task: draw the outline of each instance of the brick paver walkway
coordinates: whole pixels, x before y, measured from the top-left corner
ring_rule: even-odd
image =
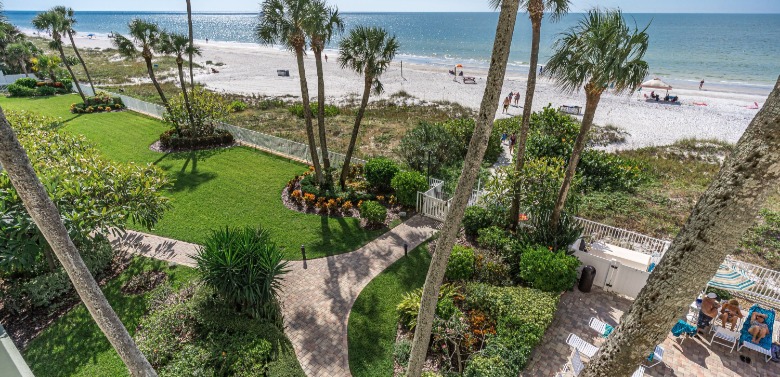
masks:
[[[290,272],[285,275],[281,297],[285,328],[285,333],[291,341],[300,364],[308,376],[322,376],[345,377],[350,376],[348,359],[347,328],[349,313],[360,292],[372,279],[404,255],[403,244],[407,244],[410,251],[433,235],[440,223],[431,219],[415,216],[357,250],[349,253],[306,261],[295,261],[290,263]],[[136,232],[129,232],[123,237],[112,237],[112,242],[128,251],[149,257],[178,263],[189,266],[196,265],[191,257],[196,252],[198,245]]]
[[[547,331],[541,344],[534,351],[524,374],[525,377],[538,376],[551,377],[562,368],[571,352],[565,341],[570,332],[597,346],[603,344],[605,340],[587,325],[590,317],[597,317],[614,326],[618,323],[623,314],[633,302],[594,287],[591,293],[582,293],[576,289],[563,295],[553,322]],[[646,370],[646,376],[663,377],[709,377],[742,376],[761,377],[780,376],[780,364],[772,362],[766,363],[760,355],[744,348],[742,353],[752,359],[751,365],[741,362],[737,351],[730,353],[728,348],[717,345],[710,346],[711,335],[705,335],[704,339],[694,338],[686,339],[681,346],[670,334],[662,344],[665,350],[662,364]]]

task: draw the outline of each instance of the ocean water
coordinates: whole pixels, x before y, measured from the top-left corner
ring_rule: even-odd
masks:
[[[650,44],[646,57],[652,76],[657,76],[673,84],[693,86],[703,79],[710,84],[769,92],[780,73],[780,14],[626,14],[627,21],[642,29],[649,24]],[[396,35],[401,45],[399,59],[410,62],[450,66],[461,63],[466,67],[488,67],[498,13],[345,13],[344,17],[347,29],[357,24],[382,26]],[[126,33],[129,20],[138,18],[156,22],[166,29],[186,33],[186,13],[109,12],[76,12],[78,22],[75,28],[81,34],[93,33],[101,35],[113,32]],[[258,14],[237,13],[195,13],[193,17],[195,39],[203,40],[257,43],[253,32]],[[518,73],[526,71],[530,54],[531,28],[527,16],[520,14],[514,36],[509,69]],[[577,23],[582,14],[570,14],[555,23],[545,20],[542,29],[540,48],[540,63],[544,64],[552,53],[553,45],[559,34]],[[11,22],[25,30],[32,29],[31,21],[36,12],[7,11],[6,15]],[[330,48],[336,48],[337,38],[331,43]]]

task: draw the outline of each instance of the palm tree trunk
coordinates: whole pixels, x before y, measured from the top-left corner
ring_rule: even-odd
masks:
[[[183,73],[183,61],[177,60],[177,64],[179,73],[180,83],[183,95],[188,116],[190,122],[190,126],[191,130],[195,130],[195,123],[194,119],[191,105],[189,97],[187,91]]]
[[[591,83],[585,86],[586,96],[586,103],[585,110],[579,133],[574,145],[572,153],[568,162],[563,182],[561,187],[552,213],[550,217],[550,228],[553,232],[557,231],[558,226],[567,198],[581,155],[586,145],[587,137],[593,122],[596,110],[601,97],[602,89],[597,89],[593,90]]]
[[[532,13],[531,21],[532,25],[532,45],[529,70],[527,81],[527,88],[526,92],[521,125],[519,137],[516,141],[517,145],[517,151],[515,157],[515,171],[519,176],[523,172],[526,146],[530,125],[530,120],[532,113],[533,98],[535,92],[536,78],[539,50],[541,24],[543,13],[537,15]],[[520,203],[521,195],[519,181],[516,181],[514,189],[514,194],[510,211],[510,223],[512,229],[516,229],[519,222]],[[543,7],[543,4],[535,4],[535,6]],[[542,1],[539,0],[533,0],[538,3]]]
[[[364,90],[360,107],[358,111],[346,155],[339,181],[341,188],[345,190],[346,180],[349,174],[351,157],[354,151],[359,133],[359,129],[366,109],[370,94],[373,78],[367,77],[365,79]]]
[[[323,181],[323,177],[317,150],[312,121],[307,80],[305,74],[305,69],[303,57],[303,47],[296,47],[296,55],[299,73],[303,107],[305,121],[305,125],[309,146],[312,163],[315,169],[315,175],[317,182],[321,184]]]
[[[683,315],[692,299],[702,290],[715,273],[726,256],[735,250],[742,235],[755,221],[755,217],[769,195],[780,182],[780,78],[774,89],[737,144],[732,154],[728,157],[716,178],[699,200],[686,223],[661,261],[650,276],[646,285],[600,351],[598,357],[590,362],[582,377],[598,377],[630,375],[639,363],[646,358],[657,344],[663,341],[678,318]]]
[[[87,102],[84,94],[78,81],[78,80],[69,64],[67,64],[66,59],[62,45],[61,40],[59,40],[58,48],[62,61],[69,73],[76,87],[78,92],[82,99],[82,101]],[[52,76],[56,82],[56,78],[52,73]]]
[[[191,0],[186,0],[187,7],[188,21],[188,28],[190,48],[194,45],[193,27],[192,20]],[[189,57],[189,65],[190,83],[190,87],[194,89],[193,63],[193,54],[190,50]]]
[[[89,72],[84,60],[83,60],[75,43],[72,32],[68,31],[68,35],[75,53],[83,68],[88,79],[91,88],[94,96],[96,93],[95,88]]]
[[[25,77],[29,77],[29,74],[26,66],[26,62],[25,60],[20,58],[19,61],[20,67],[21,65],[22,70],[25,75]]]
[[[325,92],[324,77],[322,61],[322,50],[318,48],[314,48],[314,52],[317,72],[318,80],[318,111],[317,115],[319,136],[320,145],[323,162],[323,168],[327,173],[330,169],[330,163],[326,139],[326,134],[324,118],[325,118]]]
[[[166,97],[159,84],[154,73],[152,62],[150,58],[144,58],[149,76],[159,95],[163,104],[168,111],[170,111],[170,107]]]
[[[447,216],[442,228],[424,285],[420,308],[406,377],[419,377],[428,349],[437,301],[449,257],[457,235],[469,199],[479,171],[493,126],[504,80],[506,68],[519,7],[519,0],[503,0],[501,4],[501,10],[498,21],[487,82],[474,132],[471,139],[461,175]]]
[[[156,376],[156,373],[136,345],[117,315],[109,304],[96,282],[88,270],[62,222],[58,211],[38,179],[24,150],[19,143],[4,114],[0,108],[0,163],[4,168],[23,202],[26,209],[63,266],[78,294],[95,321],[117,352],[132,376]]]

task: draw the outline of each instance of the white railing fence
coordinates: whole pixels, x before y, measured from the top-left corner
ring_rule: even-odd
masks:
[[[613,245],[622,247],[647,254],[657,253],[662,254],[668,249],[671,243],[670,241],[658,239],[634,232],[619,228],[614,227],[577,217],[576,218],[583,228],[583,236],[592,238],[590,240],[600,240]]]
[[[756,302],[780,309],[780,272],[745,262],[735,260],[732,256],[728,256],[723,264],[728,265],[738,271],[742,271],[747,277],[756,283],[754,285],[745,290],[732,292],[734,295]]]
[[[425,192],[418,192],[417,205],[417,211],[424,216],[436,219],[442,221],[446,219],[452,198],[445,200],[446,195],[443,190],[445,181],[434,178],[428,178],[430,189]],[[468,206],[476,205],[481,197],[486,193],[482,190],[474,188],[468,202]]]
[[[309,145],[255,131],[221,122],[216,128],[230,132],[238,142],[244,145],[300,161],[311,165],[312,161]],[[156,118],[161,119],[166,111],[163,106],[151,103],[121,94],[106,91],[111,97],[120,97],[128,109],[137,112]],[[332,167],[342,167],[346,158],[345,154],[329,151],[328,154]],[[91,96],[95,95],[89,86],[82,84],[82,90],[85,95]],[[352,157],[351,164],[366,164],[365,160]],[[318,156],[322,157],[322,151],[318,147]]]

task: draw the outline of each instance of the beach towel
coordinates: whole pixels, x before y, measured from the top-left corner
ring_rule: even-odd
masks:
[[[767,315],[765,322],[768,326],[769,332],[759,343],[759,346],[767,350],[771,351],[773,335],[773,328],[775,317],[775,311],[773,310],[762,308],[758,304],[754,304],[750,309],[745,319],[745,322],[742,328],[740,342],[751,342],[752,336],[748,331],[750,327],[750,319],[754,311],[758,311],[759,313]]]
[[[682,320],[678,320],[677,324],[675,324],[671,331],[675,337],[679,337],[686,333],[690,336],[696,335],[697,331],[696,327]]]

